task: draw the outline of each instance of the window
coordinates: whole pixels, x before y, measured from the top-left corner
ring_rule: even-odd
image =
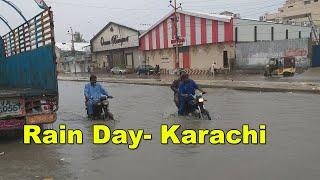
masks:
[[[271,27],[271,41],[275,40],[274,39],[274,27]]]
[[[299,31],[299,39],[301,39],[301,31]]]
[[[235,30],[235,41],[237,44],[238,40],[238,27],[236,27]]]
[[[288,8],[290,8],[294,7],[293,4],[292,6],[288,6]]]
[[[254,41],[257,42],[257,26],[255,26],[254,29]]]
[[[287,28],[286,33],[286,39],[289,39],[289,33]]]
[[[314,2],[318,2],[318,0],[314,0]]]
[[[305,6],[306,5],[311,3],[311,1],[309,0],[305,1],[304,2]]]

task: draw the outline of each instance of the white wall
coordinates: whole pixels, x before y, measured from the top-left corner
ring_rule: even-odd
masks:
[[[234,19],[234,41],[235,39],[235,35],[236,31],[235,30],[237,27],[238,31],[238,42],[253,42],[254,40],[254,28],[256,25],[257,29],[257,41],[270,40],[268,41],[272,40],[271,37],[271,28],[274,27],[274,40],[285,40],[286,38],[286,31],[288,28],[288,39],[298,39],[299,37],[299,31],[301,31],[301,38],[309,38],[310,36],[311,29],[310,27],[306,27],[291,25],[278,24],[274,23],[264,22],[252,20],[242,19]]]
[[[91,45],[92,45],[93,52],[110,50],[117,49],[132,47],[138,47],[139,45],[139,36],[138,32],[132,30],[112,23],[108,28],[107,28],[93,40]],[[123,42],[122,44],[118,43],[118,44],[102,45],[101,43],[101,39],[103,36],[104,41],[111,41],[112,37],[114,36],[117,35],[119,39],[128,37],[128,42]],[[111,27],[112,29],[114,31],[111,31]]]

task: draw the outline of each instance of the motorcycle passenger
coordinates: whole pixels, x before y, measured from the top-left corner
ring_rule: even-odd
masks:
[[[193,100],[193,97],[190,95],[195,95],[195,91],[198,90],[202,92],[203,93],[207,93],[201,89],[192,79],[189,79],[189,75],[187,74],[183,74],[181,77],[181,82],[179,86],[179,112],[178,112],[180,116],[185,116],[186,114],[187,103]]]
[[[86,102],[87,110],[89,118],[90,117],[92,117],[94,113],[94,109],[95,105],[106,97],[112,97],[110,96],[109,96],[107,91],[98,83],[97,82],[97,78],[95,75],[91,75],[90,78],[90,83],[86,84],[84,90],[84,94]]]
[[[173,83],[171,85],[171,89],[174,93],[174,102],[177,108],[179,108],[179,86],[181,81],[181,77],[183,73],[184,74],[186,73],[182,71],[183,72],[180,72],[179,78],[173,81]]]

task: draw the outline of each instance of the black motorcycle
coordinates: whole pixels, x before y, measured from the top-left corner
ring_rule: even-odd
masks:
[[[205,108],[204,103],[206,101],[203,96],[204,93],[198,93],[200,94],[190,95],[188,96],[192,97],[187,103],[187,108],[186,106],[187,114],[191,114],[198,118],[202,120],[211,120],[211,117],[209,111]]]
[[[93,115],[90,117],[94,120],[100,119],[105,120],[114,120],[114,116],[113,115],[110,111],[109,107],[109,103],[108,99],[112,99],[114,97],[110,96],[104,96],[106,97],[102,97],[100,101],[97,103],[93,105]],[[87,110],[87,115],[88,115],[88,111]],[[87,107],[85,108],[87,109]]]

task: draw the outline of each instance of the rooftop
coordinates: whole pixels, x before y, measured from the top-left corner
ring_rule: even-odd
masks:
[[[76,51],[81,52],[85,52],[90,51],[90,43],[74,43],[75,52]],[[56,47],[63,51],[71,51],[72,43],[66,43],[58,42],[54,45],[56,45]]]

